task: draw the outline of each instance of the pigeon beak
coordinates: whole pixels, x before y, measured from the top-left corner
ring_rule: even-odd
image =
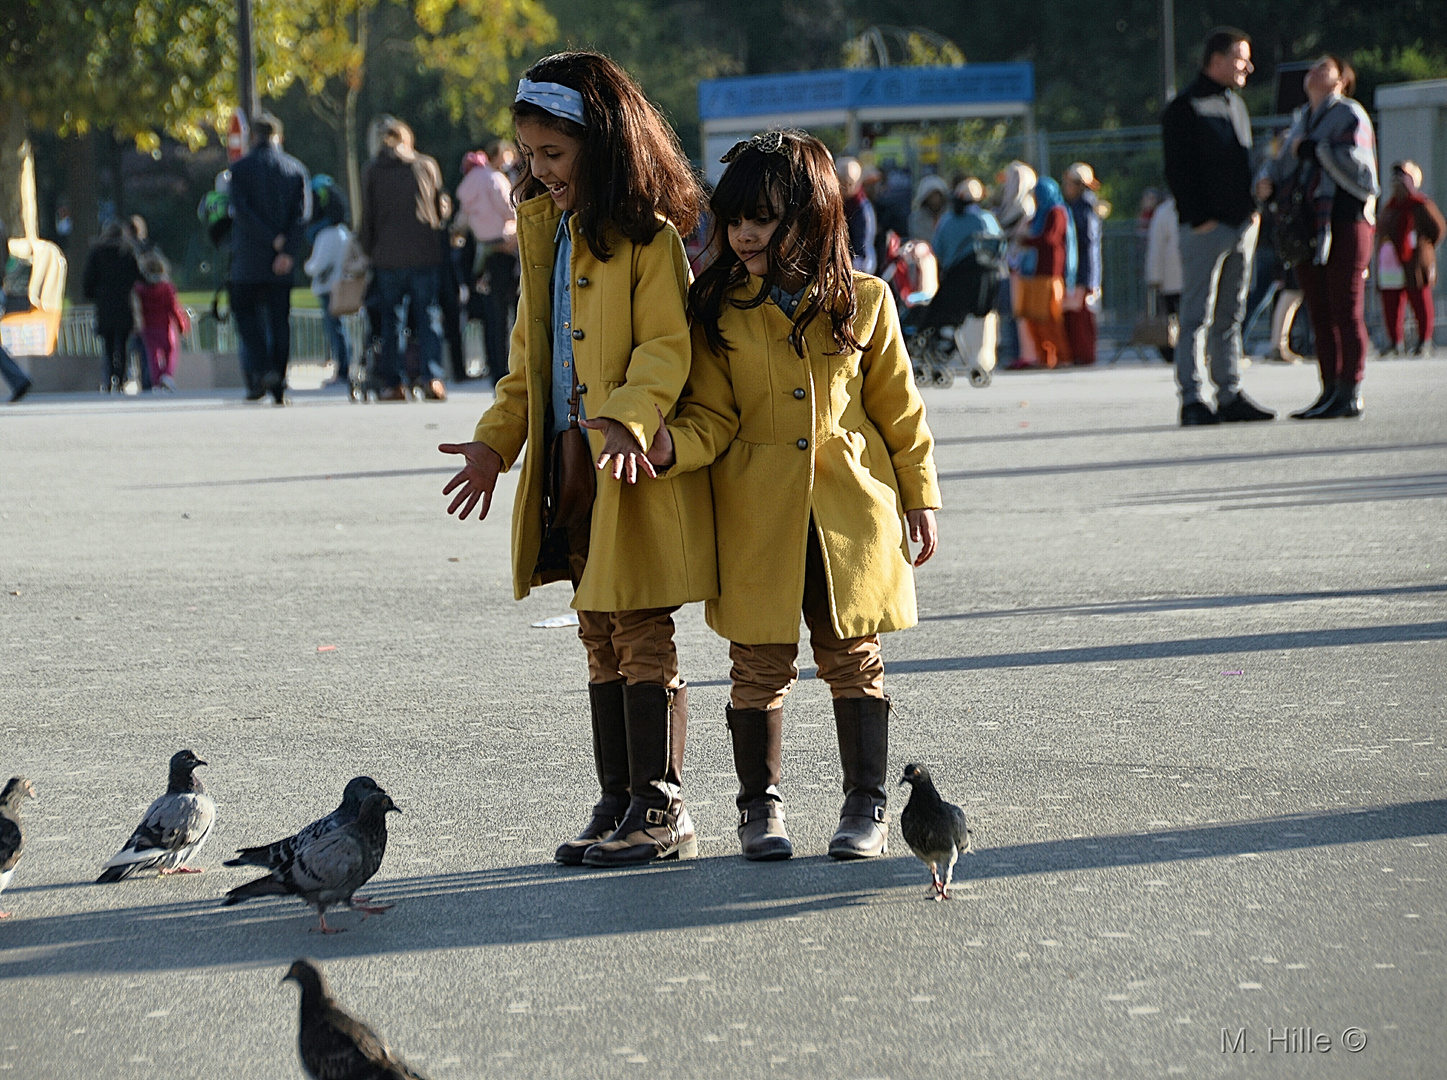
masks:
[[[904,786],[908,782],[907,778],[902,778],[899,782],[898,786]]]
[[[194,761],[196,766],[205,766],[209,764],[205,761],[198,758]]]

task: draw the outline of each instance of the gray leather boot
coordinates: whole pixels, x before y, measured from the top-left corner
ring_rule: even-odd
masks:
[[[793,850],[784,825],[785,813],[778,787],[781,774],[782,742],[782,710],[735,709],[726,705],[726,717],[731,736],[736,770],[741,786],[736,802],[740,812],[738,831],[743,857],[757,861],[771,861],[791,858]]]
[[[587,848],[614,831],[625,814],[629,801],[628,785],[629,769],[624,710],[623,682],[589,683],[589,695],[595,764],[602,796],[593,809],[591,819],[578,836],[560,845],[555,852],[555,861],[567,865],[581,865]]]
[[[693,858],[699,853],[696,832],[680,794],[682,760],[685,746],[687,715],[687,686],[671,689],[658,684],[636,684],[623,686],[629,772],[630,801],[622,821],[611,835],[587,848],[583,861],[586,866],[613,867],[640,865],[659,860]]]
[[[889,698],[834,698],[833,705],[840,750],[845,798],[838,827],[829,845],[828,854],[835,859],[870,858],[888,854],[888,817],[885,809],[887,796],[886,792]]]

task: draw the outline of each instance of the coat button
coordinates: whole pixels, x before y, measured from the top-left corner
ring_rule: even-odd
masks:
[[[585,337],[583,329],[574,329],[572,332],[573,339],[577,340],[581,340]]]
[[[803,400],[806,396],[806,391],[802,388],[796,388],[793,392],[794,399]]]
[[[589,284],[589,280],[586,276],[582,276],[577,279],[577,285],[580,287],[587,287]]]
[[[796,446],[801,450],[806,450],[808,447],[808,440],[804,438],[801,438],[797,440]]]

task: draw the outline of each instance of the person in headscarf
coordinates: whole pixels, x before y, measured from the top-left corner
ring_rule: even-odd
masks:
[[[997,360],[1009,366],[1020,360],[1032,367],[1036,360],[1036,354],[1028,332],[1015,314],[1014,299],[1020,288],[1020,262],[1027,250],[1015,241],[1007,254],[1008,277],[1001,282],[998,309],[1002,321]],[[1015,237],[1028,228],[1028,223],[1034,212],[1033,190],[1037,177],[1031,166],[1017,160],[1007,165],[996,177],[995,218],[1006,235]]]
[[[944,179],[932,173],[921,180],[916,190],[908,223],[909,239],[930,241],[946,209],[950,198],[950,189]]]
[[[1027,249],[1021,261],[1021,290],[1018,311],[1027,323],[1042,365],[1051,368],[1070,363],[1070,351],[1063,318],[1063,304],[1066,291],[1074,285],[1076,273],[1074,223],[1059,186],[1052,178],[1037,179],[1033,192],[1035,208],[1027,234],[1018,239]],[[1017,360],[1012,368],[1031,366]]]

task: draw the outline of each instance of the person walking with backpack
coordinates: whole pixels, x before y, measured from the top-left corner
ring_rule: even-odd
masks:
[[[1180,425],[1187,426],[1275,419],[1275,413],[1254,403],[1241,389],[1242,329],[1260,220],[1252,194],[1251,127],[1247,107],[1238,94],[1252,71],[1250,36],[1241,30],[1223,26],[1206,37],[1201,72],[1163,111],[1162,126],[1165,173],[1180,219],[1179,244],[1183,273],[1178,342],[1175,351],[1176,374],[1181,398]],[[1203,399],[1200,370],[1205,365],[1216,388],[1215,410]]]

